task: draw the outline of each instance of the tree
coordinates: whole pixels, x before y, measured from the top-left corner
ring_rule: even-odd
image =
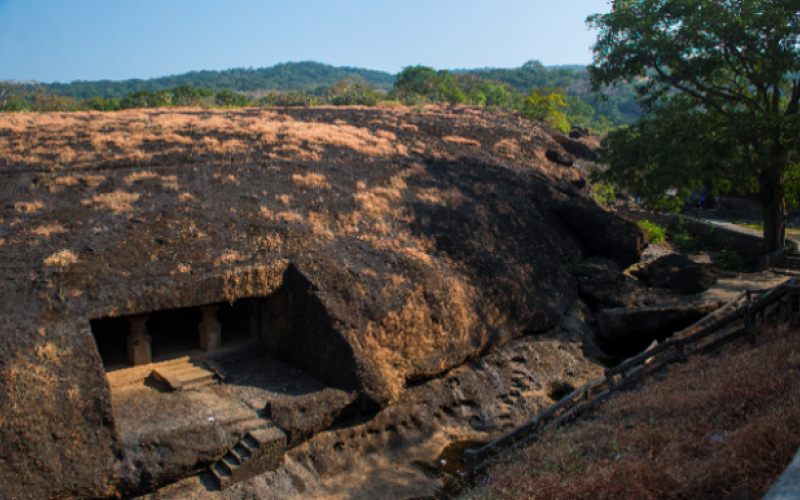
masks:
[[[564,95],[560,89],[553,89],[546,88],[542,89],[534,89],[526,99],[523,105],[522,114],[531,120],[542,123],[546,123],[557,130],[567,133],[571,128],[567,116],[569,108]]]
[[[248,105],[249,101],[246,95],[238,93],[228,89],[224,89],[217,92],[215,98],[216,105],[227,107],[244,107]]]
[[[332,104],[337,106],[360,105],[373,106],[377,104],[379,100],[379,96],[370,84],[360,79],[344,79],[328,89],[326,93],[327,100]]]
[[[800,172],[797,153],[800,137],[800,79],[796,78],[800,67],[800,6],[796,0],[614,0],[611,13],[591,15],[586,22],[601,31],[594,49],[594,65],[589,68],[593,90],[627,81],[639,81],[636,91],[647,113],[631,127],[614,132],[605,140],[602,156],[610,169],[594,177],[613,181],[644,196],[661,196],[666,189],[712,185],[716,191],[735,190],[760,203],[764,224],[764,254],[781,247],[785,221],[784,196],[796,191]]]

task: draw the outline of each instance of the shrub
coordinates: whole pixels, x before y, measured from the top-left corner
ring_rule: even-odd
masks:
[[[741,272],[745,264],[745,262],[741,255],[737,251],[730,249],[732,250],[723,250],[720,259],[719,257],[719,262],[723,269],[732,271]]]
[[[246,107],[249,103],[249,99],[243,94],[237,93],[228,89],[224,89],[217,92],[215,97],[215,101],[217,105],[225,107]]]
[[[270,107],[277,106],[282,107],[313,106],[322,104],[322,100],[315,96],[299,91],[293,91],[289,92],[279,92],[271,93],[256,101],[256,105],[260,107]]]
[[[93,97],[84,101],[84,105],[90,109],[98,111],[115,111],[120,109],[120,104],[119,100],[115,99],[108,99],[100,97]]]
[[[697,243],[696,239],[689,231],[688,227],[683,220],[680,220],[677,227],[671,236],[672,240],[676,242],[682,250],[690,250],[694,249]]]
[[[666,239],[665,234],[665,230],[663,227],[651,222],[647,220],[639,221],[639,224],[644,230],[648,232],[650,239],[650,243],[663,243]]]
[[[595,192],[595,196],[597,201],[602,204],[609,204],[613,202],[616,196],[615,190],[611,184],[604,182],[599,183],[595,184],[594,183],[593,188]]]
[[[373,106],[377,104],[379,100],[379,96],[370,84],[361,80],[346,79],[339,82],[328,90],[326,98],[332,105],[362,105]]]
[[[584,262],[580,256],[574,256],[568,255],[564,261],[564,267],[569,273],[583,266]]]

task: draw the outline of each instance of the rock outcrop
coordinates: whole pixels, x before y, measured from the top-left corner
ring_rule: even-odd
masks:
[[[652,287],[664,287],[668,286],[679,293],[690,294],[703,292],[715,284],[718,278],[706,270],[700,265],[684,255],[676,254],[670,254],[655,260],[648,265],[646,270],[647,280]]]
[[[563,204],[558,211],[559,216],[571,227],[584,238],[590,247],[601,256],[615,261],[625,268],[639,261],[639,256],[647,244],[646,233],[635,223],[605,210],[598,210],[596,205],[581,201],[570,201]]]
[[[89,321],[264,297],[283,297],[278,312],[289,327],[266,342],[272,356],[347,394],[353,394],[372,411],[389,406],[405,392],[407,383],[441,375],[487,349],[556,327],[577,298],[577,284],[564,262],[600,254],[625,266],[637,260],[645,240],[641,229],[583,199],[576,169],[566,168],[551,174],[545,152],[555,142],[530,122],[461,108],[415,114],[403,109],[319,108],[270,111],[159,110],[0,117],[0,147],[6,161],[1,166],[0,250],[7,265],[0,269],[0,382],[0,460],[11,466],[0,468],[0,496],[36,500],[67,495],[101,497],[114,491],[127,463],[112,411],[109,386]],[[276,408],[276,418],[302,438],[329,423],[321,420],[310,427],[291,422],[291,408]],[[187,471],[194,467],[191,432],[180,451]],[[199,460],[214,460],[207,449]],[[220,426],[218,442],[228,439]],[[150,477],[148,487],[165,478]]]
[[[598,336],[605,341],[617,345],[623,346],[627,343],[648,344],[654,339],[660,336],[670,334],[693,323],[720,306],[717,302],[710,303],[680,304],[679,305],[606,309],[598,312],[596,316],[598,327]]]

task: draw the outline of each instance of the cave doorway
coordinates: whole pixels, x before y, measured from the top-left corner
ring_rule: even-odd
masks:
[[[94,319],[90,321],[90,327],[106,372],[148,365],[183,357],[200,359],[236,349],[264,346],[268,338],[271,324],[273,329],[289,325],[290,321],[276,316],[275,299],[271,296],[264,298],[248,298],[235,301],[153,311],[145,314]]]

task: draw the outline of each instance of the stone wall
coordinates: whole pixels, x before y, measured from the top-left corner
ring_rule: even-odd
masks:
[[[675,228],[682,220],[691,233],[711,245],[716,247],[734,250],[749,263],[758,261],[761,256],[762,242],[761,237],[748,232],[722,226],[690,216],[679,214],[669,214],[654,212],[646,210],[621,210],[617,212],[623,216],[638,221],[647,220],[668,228]]]

